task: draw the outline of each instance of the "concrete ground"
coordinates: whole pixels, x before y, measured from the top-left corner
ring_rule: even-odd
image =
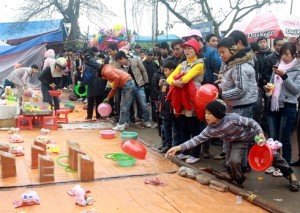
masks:
[[[274,177],[263,172],[257,172],[253,171],[250,173],[248,173],[247,178],[244,184],[244,190],[251,191],[255,194],[263,198],[273,204],[279,207],[285,212],[299,212],[300,204],[300,199],[299,192],[293,192],[289,191],[289,183],[285,178],[281,177]],[[161,139],[158,135],[156,128],[145,128],[143,129],[135,127],[136,128],[132,127],[128,130],[136,131],[139,133],[139,137],[155,149],[161,145]],[[209,160],[202,157],[201,156],[201,160],[192,166],[199,168],[210,166],[217,171],[222,172],[224,167],[224,160],[214,160],[212,156]],[[222,146],[211,145],[210,153],[214,156],[222,152]],[[293,142],[293,159],[296,160],[297,158],[297,148],[295,135],[294,133]],[[292,167],[299,180],[300,178],[300,167]]]

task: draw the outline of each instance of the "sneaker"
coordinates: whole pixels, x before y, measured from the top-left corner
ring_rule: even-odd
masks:
[[[118,131],[122,131],[126,129],[125,128],[126,124],[117,124],[116,126],[111,129]]]
[[[265,171],[266,174],[272,174],[275,170],[276,169],[272,166],[267,169]]]
[[[282,177],[283,175],[281,171],[279,170],[281,169],[275,169],[275,170],[272,175],[275,177]]]
[[[222,152],[221,154],[215,156],[214,159],[217,160],[225,159],[226,157],[226,153]]]
[[[176,157],[181,160],[190,158],[190,155],[180,154],[179,153]]]
[[[190,157],[187,159],[186,158],[186,163],[192,164],[197,162],[201,159],[200,158],[196,158],[192,156]]]
[[[152,123],[148,121],[144,123],[145,126],[149,128],[149,127],[153,126],[150,124]]]

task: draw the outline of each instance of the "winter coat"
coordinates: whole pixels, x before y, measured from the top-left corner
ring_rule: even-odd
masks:
[[[286,71],[287,78],[282,77],[283,81],[279,97],[279,107],[282,108],[284,107],[284,103],[298,104],[298,100],[297,99],[300,95],[300,64],[299,59],[296,64],[291,68],[287,70]],[[274,72],[271,77],[271,82],[274,83]]]
[[[87,96],[89,97],[104,96],[105,94],[106,81],[103,79],[98,77],[98,75],[100,64],[98,64],[94,58],[92,58],[88,61],[85,61],[85,67],[83,72],[87,72],[89,68],[94,74],[94,76],[89,82],[85,83],[84,80],[82,83],[85,85],[86,84],[88,87],[87,92]]]
[[[254,68],[254,60],[253,62],[254,54],[249,46],[243,50],[237,53],[225,64],[224,69],[221,74],[223,74],[221,83],[219,86],[222,91],[222,99],[230,101],[232,106],[234,107],[252,104],[256,102],[258,98],[258,91]]]
[[[149,83],[147,72],[141,60],[136,58],[130,58],[128,59],[130,64],[131,70],[134,76],[134,78],[139,87],[146,85],[144,84]]]
[[[279,63],[280,59],[280,55],[275,50],[274,52],[267,56],[267,57],[264,64],[264,68],[262,74],[262,78],[267,82],[269,82],[271,78],[273,71],[273,66]]]
[[[38,79],[42,82],[41,83],[49,89],[53,89],[50,86],[50,84],[54,83],[56,85],[56,89],[61,89],[62,87],[62,77],[58,77],[54,78],[52,75],[50,66],[47,66],[40,74]]]
[[[207,46],[204,46],[202,52],[202,56],[204,59],[205,68],[205,72],[202,84],[204,84],[208,83],[213,84],[217,79],[217,75],[214,74],[218,74],[222,63],[221,58],[218,52],[215,48]]]
[[[147,72],[149,84],[152,85],[153,76],[157,71],[159,68],[159,66],[154,61],[150,61],[150,62],[146,60],[142,62]]]
[[[159,94],[160,94],[160,90],[159,83],[160,79],[164,78],[163,72],[162,74],[160,70],[157,70],[156,73],[154,73],[151,86],[151,94],[150,92],[151,99],[155,101],[158,100]]]

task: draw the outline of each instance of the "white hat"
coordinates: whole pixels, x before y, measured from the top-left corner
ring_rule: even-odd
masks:
[[[51,70],[52,75],[54,78],[57,77],[62,77],[62,71],[66,69],[67,62],[65,58],[61,57],[60,57],[56,59],[55,64],[56,65],[59,67],[59,70],[56,69],[56,66],[54,66]]]
[[[193,36],[197,36],[201,38],[202,38],[202,34],[201,34],[200,30],[196,29],[192,29],[190,30],[185,34],[187,35],[182,36],[183,39],[189,37]]]

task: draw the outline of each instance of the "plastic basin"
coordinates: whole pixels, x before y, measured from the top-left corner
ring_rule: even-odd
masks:
[[[127,154],[136,158],[141,159],[145,159],[147,152],[147,150],[145,146],[141,143],[135,140],[127,140],[129,141],[125,141],[121,146],[122,150]]]
[[[121,135],[121,139],[124,140],[133,139],[137,139],[138,137],[138,133],[136,132],[126,131],[122,131]]]
[[[129,167],[135,165],[136,161],[136,159],[132,157],[127,159],[121,160],[117,160],[118,165],[122,167]]]
[[[58,97],[63,93],[61,91],[55,90],[49,90],[49,94],[53,97]]]
[[[115,137],[116,133],[116,131],[112,130],[104,130],[100,131],[100,134],[102,138],[107,139],[111,139]]]
[[[256,145],[253,146],[249,152],[248,159],[251,168],[257,171],[264,171],[272,165],[273,161],[273,153],[271,149],[266,145],[260,146],[256,144]]]

